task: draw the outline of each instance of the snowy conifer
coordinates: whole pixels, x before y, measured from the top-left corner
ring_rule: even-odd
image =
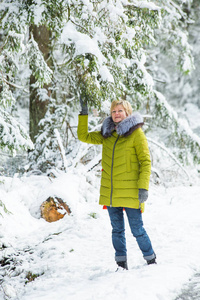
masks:
[[[13,103],[16,94],[17,84],[16,80],[20,77],[23,89],[29,90],[29,80],[31,75],[35,79],[31,84],[34,89],[39,101],[46,101],[44,115],[38,122],[37,132],[35,136],[35,150],[32,154],[32,160],[55,165],[58,147],[54,133],[54,129],[58,129],[63,139],[64,145],[68,145],[65,130],[72,118],[72,112],[76,109],[79,97],[82,96],[83,100],[87,100],[90,106],[101,108],[103,102],[122,97],[130,101],[135,109],[139,108],[152,114],[154,121],[159,121],[158,115],[164,117],[170,125],[170,134],[165,143],[173,141],[173,146],[180,148],[181,140],[185,135],[185,146],[189,149],[194,149],[191,143],[195,145],[194,157],[198,160],[197,150],[200,145],[189,130],[185,130],[178,118],[170,118],[170,110],[166,100],[159,104],[161,98],[155,89],[154,81],[159,78],[159,73],[154,62],[161,52],[174,58],[174,64],[178,66],[183,73],[188,74],[193,69],[193,60],[187,34],[187,26],[191,21],[184,10],[191,1],[155,1],[119,1],[103,0],[96,2],[76,0],[72,2],[66,1],[45,1],[20,0],[12,1],[4,0],[1,4],[0,12],[1,16],[1,58],[2,87],[4,83],[4,90],[1,94],[2,103]],[[46,57],[42,49],[43,45],[38,43],[31,32],[33,27],[45,27],[49,32],[49,52]],[[21,78],[18,72],[20,63],[26,71]],[[174,135],[177,139],[171,139]]]

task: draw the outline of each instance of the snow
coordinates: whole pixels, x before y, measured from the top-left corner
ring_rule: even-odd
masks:
[[[191,128],[192,129],[194,130],[195,128],[199,127],[200,111],[200,110],[196,104],[191,103],[187,103],[184,105],[184,109],[183,112],[185,112],[184,117],[185,118],[187,118],[187,122],[188,121]]]
[[[107,211],[98,205],[100,179],[91,172],[85,172],[84,168],[75,168],[65,173],[60,171],[54,179],[44,175],[38,176],[31,174],[19,178],[17,174],[12,178],[4,177],[4,183],[0,183],[0,199],[10,213],[6,213],[0,205],[0,219],[1,245],[5,245],[1,250],[1,258],[11,257],[16,268],[0,268],[0,280],[3,279],[0,289],[0,299],[40,300],[81,299],[85,300],[102,299],[169,300],[175,299],[180,292],[183,286],[200,268],[199,244],[198,239],[200,227],[200,220],[199,216],[200,206],[199,198],[200,190],[198,179],[192,185],[185,182],[174,184],[169,187],[163,185],[155,185],[151,180],[149,196],[143,216],[144,225],[150,237],[157,256],[157,265],[148,266],[144,260],[135,240],[132,236],[126,218],[126,230],[129,270],[116,272],[116,265],[114,259],[114,252],[111,241],[111,227]],[[56,222],[49,223],[40,217],[40,205],[50,196],[56,196],[62,198],[70,207],[73,213]],[[34,281],[25,284],[25,278],[28,272],[39,275]]]
[[[134,5],[140,8],[146,8],[152,10],[160,10],[160,7],[159,7],[152,2],[142,1],[136,1],[138,2],[133,1]]]
[[[100,50],[97,44],[96,40],[91,38],[87,35],[77,31],[75,26],[72,22],[68,21],[64,28],[62,33],[61,36],[61,42],[66,44],[75,43],[76,49],[74,56],[83,55],[86,53],[90,53],[97,56],[99,63],[101,64],[106,61]]]
[[[45,9],[41,2],[41,0],[38,0],[35,7],[34,12],[34,21],[36,25],[39,25],[41,21],[42,17],[42,13],[43,13]]]
[[[174,176],[168,184],[164,182],[155,184],[151,179],[149,197],[143,217],[144,225],[150,237],[157,256],[157,265],[147,266],[137,245],[135,240],[132,236],[126,218],[126,230],[129,270],[116,272],[116,267],[111,239],[111,227],[107,211],[98,205],[100,179],[94,175],[95,171],[91,171],[92,165],[100,160],[101,154],[97,154],[92,162],[85,167],[79,165],[80,158],[89,151],[87,147],[80,146],[79,151],[69,170],[64,155],[64,149],[59,147],[67,172],[58,172],[54,178],[43,175],[28,174],[20,177],[16,173],[13,178],[7,177],[0,177],[0,262],[8,258],[10,262],[0,267],[0,300],[8,299],[17,300],[66,300],[108,300],[112,299],[141,300],[174,300],[180,293],[184,285],[200,270],[199,239],[200,220],[199,216],[200,206],[199,196],[200,192],[200,182],[192,177],[188,180],[175,181]],[[102,80],[113,83],[113,77],[106,65],[106,59],[102,53],[99,45],[103,45],[108,37],[100,27],[94,28],[94,37],[79,32],[76,25],[69,21],[62,31],[61,42],[67,45],[74,44],[75,51],[74,56],[89,54],[96,56]],[[56,222],[49,223],[40,217],[40,205],[50,196],[56,196],[63,199],[70,207],[72,214]],[[112,22],[117,22],[119,16],[125,18],[121,6],[117,3],[107,6]],[[185,110],[193,116],[189,121],[192,128],[196,128],[199,123],[199,113],[193,105],[185,104]],[[38,0],[34,12],[35,24],[40,24],[45,8],[41,0]],[[153,80],[144,67],[146,56],[142,55],[141,62],[135,61],[142,71],[145,79],[149,86],[153,86]],[[152,10],[161,10],[158,6],[149,1],[132,1],[135,6]],[[161,93],[157,92],[158,99],[166,106],[171,117],[178,118],[177,114]],[[137,31],[141,31],[141,27],[135,26],[134,30],[129,28],[123,37],[131,41]],[[92,4],[88,0],[84,0],[85,10],[83,18],[87,19],[88,11],[95,17]],[[191,132],[188,124],[182,119],[181,126],[200,144],[199,138]],[[30,54],[30,58],[34,58],[36,44],[32,37],[30,47],[34,52]],[[104,112],[109,112],[110,102],[106,101],[101,105]],[[36,280],[26,283],[27,273],[36,275]],[[184,70],[188,69],[190,62],[185,56]],[[182,39],[182,45],[185,45],[187,36],[178,34]],[[51,79],[51,71],[47,66],[47,81]],[[16,10],[16,5],[2,4],[6,7]],[[40,56],[37,60],[39,71],[42,71]],[[122,58],[122,65],[128,66],[128,60]],[[61,138],[57,131],[57,139],[60,146],[62,145]],[[109,43],[116,44],[111,34]],[[162,156],[167,169],[169,162]],[[124,0],[123,4],[129,5],[128,1]],[[173,16],[182,17],[174,12]],[[161,148],[157,143],[156,147]]]
[[[113,77],[106,66],[102,66],[101,68],[100,66],[99,73],[100,74],[103,81],[106,81],[114,83],[114,79]]]

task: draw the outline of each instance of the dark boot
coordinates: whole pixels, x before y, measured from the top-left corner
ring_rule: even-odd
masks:
[[[117,265],[122,268],[126,270],[128,270],[128,268],[127,261],[121,261],[117,262]],[[117,271],[119,269],[118,267]]]
[[[153,264],[158,264],[156,262],[156,258],[154,258],[152,259],[147,261],[147,263],[148,265]]]

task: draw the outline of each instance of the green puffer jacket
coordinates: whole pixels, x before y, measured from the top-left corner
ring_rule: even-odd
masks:
[[[147,141],[144,133],[141,128],[143,124],[143,119],[139,113],[136,113],[121,121],[116,127],[111,117],[106,118],[103,123],[101,131],[93,132],[88,132],[88,115],[79,115],[78,132],[78,137],[80,141],[93,144],[103,144],[102,157],[102,172],[99,204],[108,206],[119,207],[139,208],[138,189],[144,189],[148,190],[151,170],[151,161]],[[144,211],[144,204],[141,205],[141,210]]]

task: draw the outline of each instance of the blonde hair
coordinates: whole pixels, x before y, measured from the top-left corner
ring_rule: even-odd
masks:
[[[110,113],[112,114],[113,108],[118,105],[122,105],[128,117],[129,116],[132,114],[132,108],[130,103],[126,100],[120,99],[122,100],[116,100],[112,101],[110,109]]]

